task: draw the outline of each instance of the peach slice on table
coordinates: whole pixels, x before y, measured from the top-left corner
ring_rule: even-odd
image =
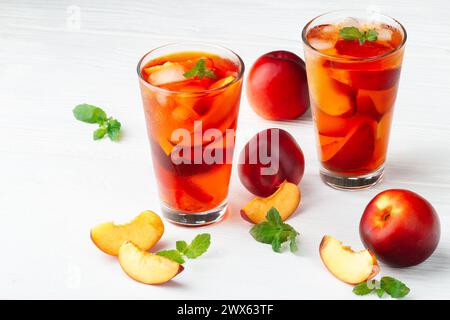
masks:
[[[296,210],[300,204],[301,194],[299,187],[295,184],[285,181],[279,187],[275,193],[266,198],[256,197],[246,204],[241,210],[241,216],[248,221],[257,224],[266,221],[266,215],[269,209],[273,207],[277,209],[283,221],[290,217]]]
[[[372,278],[379,272],[379,267],[377,263],[375,255],[369,250],[364,250],[356,252],[349,247],[342,244],[342,242],[326,234],[321,241],[319,250],[321,259],[328,270],[338,279],[346,283],[355,285]]]
[[[120,225],[109,222],[99,224],[91,229],[91,238],[94,243],[99,249],[108,254],[115,256],[119,255],[119,250],[122,244],[127,241],[133,241],[140,249],[145,250],[149,249],[158,242],[164,232],[164,225],[160,217],[155,213],[151,211],[144,211],[132,221],[126,224]]]
[[[161,284],[168,281],[174,277],[184,269],[184,267],[178,263],[165,257],[150,253],[143,250],[133,243],[128,241],[120,246],[118,257],[120,265],[126,274],[136,281],[146,284]]]

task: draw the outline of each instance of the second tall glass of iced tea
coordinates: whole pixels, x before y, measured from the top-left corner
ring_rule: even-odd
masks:
[[[353,11],[336,11],[316,17],[305,26],[302,33],[313,118],[317,134],[318,153],[321,164],[321,177],[327,184],[340,189],[359,189],[372,186],[380,180],[383,174],[395,101],[397,92],[406,38],[406,31],[400,23],[389,17],[376,13]]]
[[[211,223],[220,219],[226,211],[228,190],[234,146],[235,134],[239,109],[244,65],[240,57],[230,50],[218,46],[196,43],[185,43],[162,46],[147,53],[138,64],[139,79],[152,155],[154,171],[157,179],[164,217],[170,221],[184,225],[202,225]]]

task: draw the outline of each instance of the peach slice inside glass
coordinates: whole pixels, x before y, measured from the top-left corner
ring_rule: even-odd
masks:
[[[226,85],[231,82],[234,81],[235,77],[233,76],[229,76],[224,78],[223,78],[215,82],[211,85],[210,85],[208,89],[214,89],[219,88]]]
[[[370,97],[377,111],[381,116],[387,112],[391,111],[394,105],[397,93],[397,87],[393,87],[383,90],[358,90],[358,97],[365,96]]]
[[[331,158],[324,162],[324,165],[329,169],[336,171],[343,171],[354,170],[356,171],[363,168],[371,159],[375,148],[375,125],[369,122],[365,122],[340,142],[342,146],[338,150]]]

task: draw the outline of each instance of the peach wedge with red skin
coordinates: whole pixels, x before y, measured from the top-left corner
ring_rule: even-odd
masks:
[[[342,242],[330,236],[327,235],[323,237],[320,246],[320,256],[325,266],[335,277],[344,282],[353,285],[358,284],[374,277],[380,271],[374,254],[368,250],[364,250],[357,252],[353,251],[349,246],[343,246]]]
[[[267,198],[256,197],[246,204],[241,210],[241,216],[246,220],[256,224],[266,221],[266,213],[273,207],[277,209],[283,221],[290,217],[296,210],[300,204],[301,194],[299,187],[295,184],[285,181],[280,186],[277,191]]]
[[[144,284],[161,284],[168,281],[184,270],[184,267],[178,263],[165,257],[154,254],[141,249],[132,242],[127,241],[121,245],[118,256],[119,262],[125,273],[133,279]]]
[[[141,250],[148,250],[159,241],[164,232],[164,225],[160,217],[155,213],[151,211],[144,211],[133,220],[127,224],[119,225],[109,222],[99,224],[91,229],[91,238],[94,243],[99,249],[108,254],[115,256],[119,255],[119,250],[122,244],[127,241],[131,241],[137,245]]]

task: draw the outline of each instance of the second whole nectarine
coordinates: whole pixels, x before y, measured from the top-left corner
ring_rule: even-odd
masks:
[[[309,94],[308,90],[305,63],[300,57],[293,53],[288,51],[274,51],[265,54],[258,58],[251,68],[247,80],[247,96],[250,104],[256,113],[262,117],[271,120],[290,120],[298,118],[306,112],[309,107]]]
[[[267,197],[273,194],[284,181],[286,180],[297,185],[303,177],[305,164],[303,152],[292,135],[284,130],[276,128],[270,128],[260,132],[250,139],[242,150],[239,157],[238,171],[239,177],[243,185],[252,193],[261,197]]]

